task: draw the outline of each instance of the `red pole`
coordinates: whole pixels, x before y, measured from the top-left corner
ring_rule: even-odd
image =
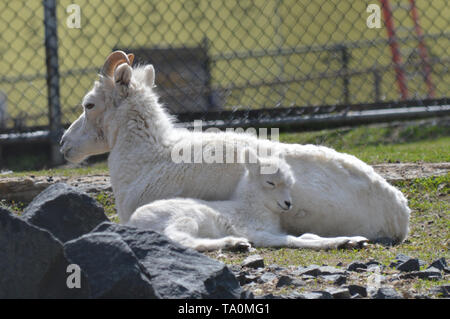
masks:
[[[411,10],[411,14],[414,24],[414,28],[417,35],[418,40],[419,44],[419,52],[423,65],[423,69],[425,81],[428,89],[428,97],[433,98],[435,94],[434,87],[431,78],[431,69],[428,55],[426,46],[424,40],[423,33],[418,21],[418,13],[417,9],[415,5],[415,0],[410,0]]]
[[[405,76],[402,65],[401,56],[399,50],[394,28],[393,18],[389,2],[389,0],[380,0],[386,25],[389,42],[390,47],[392,55],[392,59],[394,64],[394,68],[396,73],[396,77],[401,96],[403,100],[408,100],[408,91]]]

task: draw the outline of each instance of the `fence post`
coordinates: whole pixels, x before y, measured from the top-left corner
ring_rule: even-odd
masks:
[[[57,27],[56,8],[56,0],[43,0],[44,14],[45,49],[46,55],[46,68],[47,74],[46,78],[47,82],[48,102],[49,127],[50,149],[51,164],[53,165],[61,164],[64,161],[62,155],[59,151],[59,141],[63,131],[61,123],[61,112],[60,103],[59,80],[58,49]]]

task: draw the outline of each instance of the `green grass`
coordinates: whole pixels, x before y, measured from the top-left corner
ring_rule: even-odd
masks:
[[[322,145],[334,148],[338,151],[351,154],[370,164],[390,162],[446,162],[450,161],[450,126],[446,125],[425,125],[416,123],[407,125],[386,125],[382,126],[378,125],[331,130],[325,130],[316,132],[296,133],[290,133],[280,134],[280,141],[288,143],[311,144],[315,144]]]

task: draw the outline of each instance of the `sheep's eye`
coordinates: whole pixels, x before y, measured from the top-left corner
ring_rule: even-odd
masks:
[[[276,185],[272,182],[268,181],[266,181],[266,183],[272,186],[274,186]]]
[[[88,109],[92,109],[95,105],[91,103],[89,103],[84,106]]]

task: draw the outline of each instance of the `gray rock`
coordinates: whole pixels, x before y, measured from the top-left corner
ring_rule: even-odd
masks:
[[[259,255],[251,255],[244,259],[244,260],[241,264],[242,267],[257,268],[264,268],[264,262],[263,258]]]
[[[274,273],[270,272],[267,272],[260,276],[258,280],[259,283],[265,283],[270,282],[276,279],[277,277]]]
[[[329,266],[323,266],[319,268],[319,275],[343,275],[345,274],[345,270],[344,270]]]
[[[377,261],[372,259],[365,263],[366,266],[368,267],[372,265],[380,265],[381,267],[381,263]]]
[[[364,271],[367,267],[367,265],[361,262],[356,261],[351,263],[347,266],[347,271],[353,271],[360,272],[362,270]]]
[[[276,288],[280,288],[286,286],[303,286],[304,284],[304,282],[302,281],[287,275],[283,275],[279,277],[276,286]]]
[[[98,226],[93,232],[113,232],[119,234],[124,242],[128,245],[142,264],[152,276],[151,283],[157,293],[163,298],[183,299],[192,298],[212,298],[221,299],[240,298],[242,291],[238,281],[227,266],[196,251],[182,246],[172,241],[165,236],[155,232],[117,224],[105,222]]]
[[[62,244],[47,231],[29,224],[5,209],[0,208],[0,267],[1,271],[0,280],[0,298],[85,298],[90,295],[87,286],[82,284],[86,281],[82,272],[81,275],[81,288],[68,289],[66,282],[68,276],[67,269],[69,263],[65,257]]]
[[[101,223],[108,220],[101,205],[85,193],[75,188],[63,183],[57,183],[52,185],[39,194],[24,210],[23,217],[29,223],[49,231],[57,238],[63,242],[76,238],[89,232]]]
[[[377,299],[400,299],[404,298],[393,288],[389,287],[380,287],[382,288],[378,288],[375,294],[375,295],[372,296],[372,298]]]
[[[443,257],[441,258],[436,260],[431,263],[428,268],[432,268],[433,267],[438,269],[441,270],[441,271],[446,269],[447,268],[447,264],[445,258]]]
[[[332,295],[328,292],[326,291],[310,291],[312,292],[307,292],[298,294],[299,299],[333,299]]]
[[[127,298],[152,299],[159,298],[159,296],[152,287],[151,276],[138,260],[133,252],[122,239],[118,234],[104,232],[106,233],[92,233],[84,235],[74,240],[66,242],[64,246],[65,253],[67,257],[72,263],[76,264],[87,274],[88,282],[90,289],[92,298]]]
[[[346,283],[347,278],[343,275],[323,275],[319,276],[325,281],[327,282],[331,282],[332,284],[340,286],[341,285]]]
[[[328,291],[331,295],[333,299],[347,299],[351,298],[351,295],[348,289],[344,288],[339,288],[341,289],[327,289],[327,293]]]
[[[295,270],[295,274],[301,276],[305,275],[309,275],[315,277],[319,275],[320,273],[319,268],[322,266],[316,265],[310,265],[306,267],[298,267],[296,271]]]
[[[419,271],[410,272],[400,275],[400,279],[407,279],[416,278],[432,280],[437,280],[442,278],[442,275],[439,269],[432,267],[425,270]]]
[[[371,264],[367,266],[366,271],[369,272],[374,272],[378,273],[381,272],[382,268],[382,265],[372,264]]]
[[[357,285],[348,285],[348,287],[347,287],[349,292],[352,296],[356,294],[357,294],[363,297],[367,297],[367,291],[366,287]]]
[[[267,268],[272,271],[275,272],[279,272],[284,270],[287,268],[278,265],[276,264],[272,264],[267,267]]]

